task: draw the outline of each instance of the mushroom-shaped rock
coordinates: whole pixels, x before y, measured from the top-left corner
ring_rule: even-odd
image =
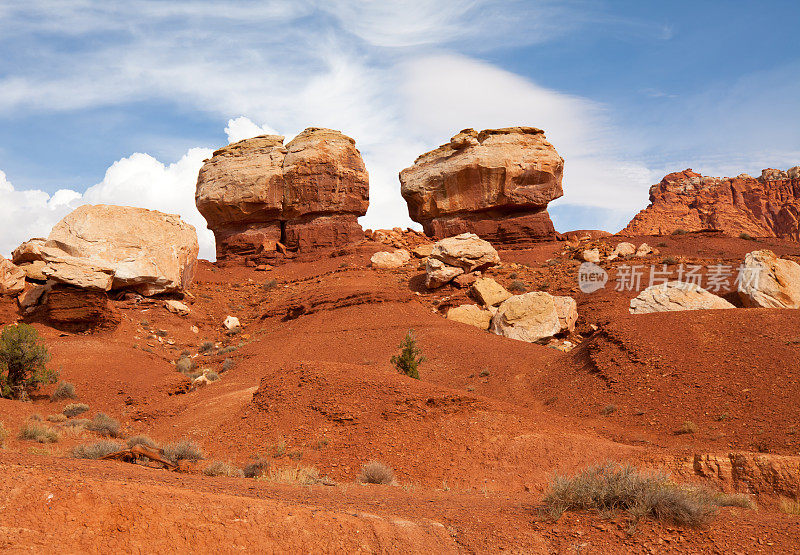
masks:
[[[545,138],[543,130],[531,127],[513,127],[480,131],[465,129],[452,138],[449,143],[418,157],[414,165],[400,172],[401,192],[408,205],[410,218],[422,224],[427,235],[440,238],[471,231],[494,243],[510,244],[553,239],[556,235],[552,222],[546,210],[548,203],[562,195],[563,160]]]
[[[639,314],[659,312],[697,310],[710,309],[729,309],[736,308],[731,303],[720,297],[711,293],[692,283],[677,281],[672,281],[664,284],[654,285],[645,289],[636,297],[630,301],[630,314]]]
[[[740,271],[740,275],[738,293],[744,305],[750,307],[779,308],[800,308],[800,265],[793,261],[779,258],[770,250],[761,250],[748,253],[745,257],[744,263]]]
[[[216,151],[200,170],[195,197],[197,206],[215,235],[218,259],[237,256],[274,258],[281,245],[293,251],[309,251],[319,248],[339,246],[363,240],[364,234],[356,219],[366,213],[369,198],[368,174],[354,140],[337,131],[319,128],[308,128],[284,146],[282,136],[266,135],[240,141]]]
[[[78,208],[61,220],[52,230],[47,239],[34,239],[23,244],[14,251],[14,261],[24,269],[33,264],[43,276],[57,282],[91,290],[129,289],[146,296],[162,293],[183,291],[192,284],[198,253],[198,244],[195,229],[177,216],[140,208],[104,205],[85,205]]]

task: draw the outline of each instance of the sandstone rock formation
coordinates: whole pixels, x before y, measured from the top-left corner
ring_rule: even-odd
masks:
[[[476,299],[486,306],[496,306],[512,296],[509,292],[492,278],[479,278],[473,283],[471,291]]]
[[[433,289],[442,286],[463,274],[478,271],[499,264],[500,260],[498,253],[488,242],[481,239],[475,234],[466,233],[441,240],[434,244],[426,263],[426,287]]]
[[[484,330],[489,328],[492,318],[492,312],[477,305],[461,305],[461,306],[450,308],[446,314],[447,319],[474,326]]]
[[[720,178],[703,176],[689,169],[667,175],[660,182],[650,188],[650,205],[636,216],[621,233],[631,235],[653,235],[668,234],[680,229],[688,231],[718,231],[730,236],[738,236],[743,233],[756,237],[777,237],[800,240],[800,165],[785,172],[771,169],[762,170],[762,176],[757,179],[745,174],[732,178]]]
[[[277,258],[282,247],[291,251],[307,251],[325,247],[334,247],[363,240],[364,234],[356,218],[365,214],[368,206],[368,174],[354,140],[333,129],[308,128],[284,146],[282,136],[266,135],[240,141],[216,151],[199,172],[196,193],[196,205],[216,237],[217,257],[221,259],[238,256],[254,258]]]
[[[68,285],[56,284],[46,295],[43,300],[48,323],[55,327],[75,331],[84,331],[90,329],[112,328],[118,326],[120,319],[119,315],[109,302],[107,293],[103,291],[89,291]]]
[[[490,329],[495,334],[522,341],[533,342],[553,336],[561,331],[561,325],[553,296],[545,292],[531,292],[526,294],[512,296],[501,304],[493,318]]]
[[[374,253],[370,260],[372,267],[380,269],[394,269],[399,268],[406,264],[411,258],[410,254],[407,250],[399,249],[392,252],[383,251]]]
[[[793,261],[779,258],[770,250],[761,250],[749,253],[745,256],[745,260],[740,272],[738,291],[744,305],[748,307],[779,308],[800,308],[800,265]]]
[[[0,296],[4,295],[15,296],[21,293],[25,287],[25,272],[10,261],[0,256]]]
[[[675,281],[664,284],[654,285],[645,289],[636,297],[630,301],[630,314],[640,314],[658,312],[715,309],[729,309],[736,308],[731,303],[691,283]]]
[[[542,130],[529,126],[479,131],[465,129],[452,138],[449,143],[418,157],[414,165],[400,172],[401,192],[408,204],[410,218],[422,224],[427,235],[439,238],[472,232],[493,243],[510,244],[553,239],[556,235],[552,222],[546,210],[548,203],[562,195],[563,160],[545,138]]]
[[[104,291],[115,289],[127,289],[149,296],[161,293],[182,291],[188,288],[193,279],[198,251],[197,237],[193,227],[185,223],[177,216],[140,208],[102,205],[86,205],[78,208],[55,225],[47,239],[34,239],[23,244],[14,251],[12,260],[24,270],[33,267],[28,276],[34,279],[41,275],[49,280],[89,290]]]
[[[574,331],[578,317],[577,306],[577,302],[572,297],[564,296],[554,296],[553,298],[560,325],[560,331],[566,331],[570,332]]]

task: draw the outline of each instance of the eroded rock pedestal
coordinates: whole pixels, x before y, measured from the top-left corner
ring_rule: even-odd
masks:
[[[438,239],[470,232],[494,244],[509,245],[556,238],[556,232],[546,209],[549,202],[562,196],[563,160],[545,137],[542,130],[529,126],[479,131],[464,129],[448,143],[417,158],[414,165],[400,172],[401,192],[407,202],[410,218],[422,224],[427,234]]]
[[[734,237],[744,233],[754,237],[779,237],[800,241],[800,165],[785,171],[766,168],[758,179],[745,174],[730,178],[721,178],[704,176],[689,169],[669,174],[659,183],[650,187],[650,205],[636,215],[621,233],[632,235],[654,235],[669,234],[678,230],[693,231],[718,231]]]
[[[216,151],[200,170],[196,193],[196,205],[216,237],[217,258],[221,260],[240,257],[254,259],[276,259],[290,251],[304,252],[327,247],[336,247],[363,240],[364,232],[356,219],[367,212],[369,196],[368,174],[354,140],[337,131],[317,128],[307,128],[284,147],[282,136],[266,135],[240,141]]]

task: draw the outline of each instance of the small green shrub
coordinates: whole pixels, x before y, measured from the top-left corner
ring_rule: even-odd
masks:
[[[158,444],[146,435],[137,435],[129,438],[126,442],[126,447],[129,449],[137,445],[144,445],[144,446],[156,449],[158,448]]]
[[[220,461],[214,461],[203,469],[203,474],[207,476],[222,476],[240,478],[245,476],[243,471],[237,467],[233,466],[232,464]]]
[[[607,514],[626,510],[633,525],[644,517],[677,525],[697,527],[708,523],[714,516],[719,506],[730,506],[753,507],[752,501],[745,496],[716,493],[707,490],[673,483],[665,473],[644,474],[630,466],[609,463],[590,467],[573,477],[556,476],[552,481],[543,501],[547,511],[557,520],[565,511],[594,509]]]
[[[0,334],[0,396],[15,399],[26,399],[28,390],[33,390],[44,384],[53,383],[57,378],[57,373],[47,369],[45,365],[50,359],[48,351],[37,331],[32,326],[25,324],[6,325]]]
[[[88,411],[90,407],[86,404],[82,403],[72,403],[65,406],[62,412],[66,417],[71,418],[78,415]]]
[[[268,459],[260,458],[246,465],[243,470],[244,477],[249,478],[257,478],[265,474],[269,471],[271,464]]]
[[[23,424],[18,437],[23,440],[32,440],[41,443],[56,443],[59,439],[59,435],[55,430],[41,423],[33,421],[28,421]]]
[[[222,355],[224,355],[233,352],[237,350],[237,347],[232,345],[223,348],[219,350],[217,354]]]
[[[67,417],[62,414],[51,414],[46,417],[46,420],[53,423],[62,423],[66,421]]]
[[[96,433],[103,437],[119,437],[120,429],[120,423],[115,419],[103,413],[99,413],[85,426],[88,430]]]
[[[196,443],[186,440],[182,440],[171,444],[164,447],[164,457],[172,462],[176,464],[180,461],[184,460],[197,461],[205,458],[205,457],[201,449]]]
[[[358,475],[358,480],[360,483],[371,484],[381,484],[386,485],[394,483],[395,478],[393,469],[383,463],[376,461],[371,461],[364,465],[363,465]]]
[[[38,422],[42,422],[43,418],[41,414],[37,413],[32,413],[34,414],[29,415],[28,419],[31,421]]]
[[[412,378],[419,379],[419,368],[426,358],[422,354],[422,350],[417,345],[413,330],[408,330],[404,338],[399,346],[401,352],[399,356],[396,355],[391,357],[391,362],[396,368],[400,372]]]
[[[120,443],[112,441],[105,440],[93,443],[77,445],[72,449],[71,454],[73,458],[88,459],[98,459],[110,454],[122,450],[122,446]]]
[[[50,398],[51,401],[58,401],[68,399],[73,399],[77,398],[74,385],[68,382],[60,382],[53,393]]]

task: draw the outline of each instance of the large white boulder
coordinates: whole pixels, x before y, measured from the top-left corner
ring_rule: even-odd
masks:
[[[545,292],[531,292],[510,297],[499,306],[497,312],[492,319],[490,330],[495,334],[527,342],[533,342],[553,336],[561,331],[562,326],[553,296]]]
[[[474,326],[484,330],[489,328],[492,318],[492,312],[477,305],[468,304],[455,307],[449,309],[446,315],[447,319]]]
[[[730,302],[701,288],[695,284],[677,281],[673,281],[664,284],[654,285],[644,290],[636,297],[630,301],[630,314],[676,311],[715,309],[729,309],[736,308]]]
[[[374,253],[371,258],[371,266],[380,269],[394,269],[399,268],[406,264],[411,258],[410,253],[404,249],[399,249],[392,252],[383,251]]]
[[[485,306],[496,306],[509,298],[513,295],[509,292],[492,278],[477,278],[471,289],[474,296]]]
[[[770,250],[761,250],[748,253],[745,257],[744,263],[740,271],[740,281],[738,291],[744,305],[750,307],[781,308],[800,308],[800,265],[793,261],[779,258]]]
[[[496,265],[500,263],[499,255],[489,242],[483,240],[473,233],[465,233],[440,240],[434,244],[430,257],[441,261],[450,266],[461,268],[466,273]]]

